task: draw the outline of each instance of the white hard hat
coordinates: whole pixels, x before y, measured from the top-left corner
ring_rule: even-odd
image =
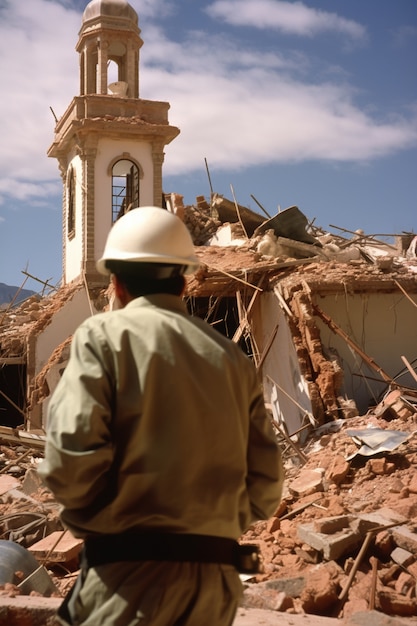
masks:
[[[114,260],[130,262],[159,263],[186,266],[185,274],[193,273],[199,267],[199,261],[195,254],[193,242],[189,231],[180,218],[167,210],[151,206],[132,209],[114,223],[108,235],[103,255],[96,263],[97,270],[103,274],[111,273],[106,267],[106,261]]]

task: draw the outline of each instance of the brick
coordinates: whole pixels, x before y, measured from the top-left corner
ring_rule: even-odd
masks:
[[[415,580],[411,575],[406,572],[401,572],[398,578],[395,583],[395,591],[402,595],[407,595],[415,590]]]
[[[82,548],[83,544],[83,540],[74,538],[69,531],[56,531],[45,537],[45,538],[29,547],[28,549],[35,557],[38,561],[50,563],[55,562],[66,562],[70,561],[78,556]]]
[[[385,457],[381,458],[370,459],[367,464],[367,465],[371,472],[376,475],[387,475],[393,473],[396,469],[396,465],[392,462],[386,461],[388,460]]]
[[[335,575],[334,567],[329,567],[325,564],[317,567],[309,572],[306,577],[306,585],[302,592],[300,599],[303,610],[307,613],[315,613],[322,614],[337,604],[338,597],[339,583],[337,574]]]
[[[394,506],[396,511],[407,518],[408,520],[413,518],[417,518],[417,495],[412,495],[409,497],[403,498],[397,501]]]
[[[13,477],[9,475],[3,474],[4,475],[0,475],[0,496],[8,492],[13,489],[18,488],[20,485],[20,481],[16,478]]]
[[[350,470],[350,462],[346,461],[344,457],[340,455],[335,455],[332,463],[329,467],[326,472],[326,477],[329,481],[334,483],[338,485],[344,481],[348,474]]]
[[[318,519],[313,522],[314,526],[314,530],[319,533],[332,534],[341,530],[349,527],[351,517],[344,515],[342,516],[337,516],[325,518]]]
[[[417,615],[417,604],[415,600],[411,600],[407,597],[386,588],[377,593],[377,607],[383,612],[391,615],[395,615],[404,617],[408,617]]]
[[[417,473],[414,473],[411,479],[410,483],[408,487],[410,492],[414,494],[417,494]]]

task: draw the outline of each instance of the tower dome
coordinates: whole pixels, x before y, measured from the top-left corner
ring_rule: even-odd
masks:
[[[82,19],[83,24],[91,20],[95,20],[100,17],[115,18],[124,18],[138,24],[138,15],[131,5],[125,0],[92,0],[87,6],[84,11]]]

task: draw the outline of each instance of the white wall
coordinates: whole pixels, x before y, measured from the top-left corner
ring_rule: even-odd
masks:
[[[267,403],[271,404],[275,418],[280,422],[285,422],[288,434],[292,434],[308,421],[312,414],[312,408],[305,379],[301,374],[297,356],[287,320],[274,293],[268,292],[261,295],[258,299],[258,304],[253,319],[256,341],[261,350],[268,345],[277,325],[277,331],[268,353],[263,363],[262,369],[265,399]]]
[[[402,354],[410,362],[417,358],[417,309],[401,292],[393,294],[375,293],[316,297],[317,304],[349,337],[357,345],[389,376],[394,377],[406,367],[401,359]],[[386,387],[376,369],[368,366],[343,339],[334,334],[324,322],[316,318],[320,331],[322,344],[325,350],[336,350],[342,363],[344,374],[344,393],[347,397],[354,398],[359,410],[363,414],[377,402]],[[408,371],[406,376],[401,377],[398,382],[402,385],[415,388],[415,383]]]
[[[129,159],[124,153],[128,153],[140,166],[143,172],[143,176],[140,180],[140,206],[153,205],[153,166],[151,145],[131,140],[116,141],[112,139],[103,138],[99,141],[95,165],[95,242],[96,260],[102,256],[107,235],[111,227],[112,185],[111,173],[109,173],[109,164],[117,157]]]
[[[330,358],[336,354],[344,374],[344,383],[339,395],[355,401],[360,414],[364,414],[381,400],[388,387],[377,370],[381,368],[386,375],[395,378],[401,371],[406,373],[397,380],[400,385],[415,389],[415,383],[400,356],[404,356],[411,364],[417,357],[417,309],[402,293],[388,294],[370,292],[366,294],[313,295],[313,299],[322,310],[372,361],[373,366],[367,365],[343,337],[336,334],[317,316],[313,318],[320,332],[322,351],[326,358]],[[275,415],[285,422],[289,435],[299,429],[306,414],[311,413],[312,408],[305,379],[301,374],[293,341],[287,320],[274,293],[263,293],[258,299],[258,305],[254,311],[252,329],[259,347],[266,346],[276,325],[278,329],[262,368],[266,402],[272,405]],[[275,388],[271,380],[276,382]]]
[[[84,287],[82,285],[72,296],[61,309],[54,313],[49,324],[37,335],[35,358],[35,376],[37,376],[49,359],[53,351],[71,335],[82,321],[91,315],[89,301]]]

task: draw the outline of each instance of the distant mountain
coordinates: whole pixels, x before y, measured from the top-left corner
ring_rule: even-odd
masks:
[[[10,286],[0,282],[0,305],[3,309],[5,305],[9,305],[12,301],[16,294],[19,290],[19,287],[15,286]],[[25,289],[21,289],[19,293],[16,298],[14,305],[19,303],[37,292],[31,290]]]

